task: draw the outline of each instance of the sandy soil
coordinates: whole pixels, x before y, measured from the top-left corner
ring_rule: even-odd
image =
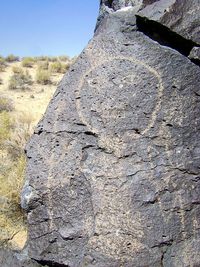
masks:
[[[32,117],[34,122],[37,123],[45,112],[47,106],[55,91],[58,83],[62,80],[63,74],[52,74],[51,76],[52,84],[48,85],[41,85],[36,83],[35,80],[37,65],[36,63],[32,68],[23,68],[24,70],[28,70],[34,82],[32,86],[31,85],[31,90],[26,91],[16,90],[9,90],[8,87],[9,80],[13,73],[12,68],[13,66],[17,66],[21,67],[21,62],[14,63],[9,63],[4,72],[0,72],[0,77],[3,81],[3,83],[0,87],[0,96],[4,96],[11,99],[15,108],[14,115],[19,116],[23,116],[23,114],[28,114]]]

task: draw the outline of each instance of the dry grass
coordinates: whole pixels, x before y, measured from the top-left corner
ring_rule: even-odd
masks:
[[[18,68],[18,72],[16,72],[16,67],[15,69],[15,73],[10,77],[9,82],[8,88],[11,90],[30,90],[30,87],[33,83],[32,78],[28,70],[24,71],[22,70],[21,72]]]
[[[34,58],[30,57],[24,57],[22,60],[21,65],[22,63],[22,67],[32,68],[34,64],[35,60]]]
[[[5,59],[7,63],[8,61],[10,63],[19,61],[19,57],[12,54],[8,55]]]
[[[13,111],[14,109],[13,104],[11,99],[6,97],[0,97],[0,112],[5,111]]]
[[[36,74],[36,82],[39,84],[46,85],[51,84],[51,74],[49,70],[41,69],[43,68],[38,68]]]
[[[10,78],[13,74],[16,75],[26,72],[27,68],[21,66],[21,62],[13,62],[14,58],[10,57],[9,62],[3,72],[0,72],[0,79],[2,80],[2,84],[0,84],[0,185],[0,245],[9,246],[19,249],[23,248],[26,241],[26,221],[23,213],[20,207],[20,194],[24,179],[24,171],[26,163],[24,152],[24,147],[26,143],[33,131],[33,129],[44,113],[47,106],[56,88],[55,84],[57,84],[61,79],[63,74],[57,73],[51,74],[52,83],[47,85],[45,84],[37,84],[35,78],[38,66],[36,61],[29,70],[32,81],[31,90],[32,91],[12,90],[12,95],[9,89],[9,82]],[[44,57],[45,59],[44,63],[46,68],[47,57]]]
[[[22,187],[24,178],[25,160],[25,156],[23,150],[26,140],[27,142],[28,135],[24,131],[25,126],[21,125],[21,134],[19,135],[15,132],[18,131],[17,125],[9,112],[4,111],[0,113],[1,128],[0,135],[0,156],[1,160],[0,167],[0,185],[1,183],[0,192],[0,245],[4,245],[9,243],[15,248],[22,246],[22,239],[19,246],[13,241],[13,237],[20,232],[25,232],[26,227],[23,214],[19,205],[20,201],[20,192]],[[24,238],[24,243],[26,241]]]
[[[25,219],[19,204],[20,202],[20,197],[19,192],[21,191],[23,183],[25,164],[25,155],[20,155],[15,162],[9,159],[9,154],[5,154],[7,157],[4,156],[4,173],[1,169],[0,180],[1,185],[0,192],[0,201],[1,199],[0,208],[0,245],[5,245],[9,242],[14,248],[20,247],[24,245],[26,240],[26,236],[24,236],[24,232],[26,232],[26,224]],[[20,244],[18,244],[12,239],[16,234],[21,232],[25,238],[20,240]]]
[[[20,74],[24,72],[23,70],[24,69],[18,66],[15,66],[15,64],[12,68],[12,72],[15,74]]]
[[[24,216],[20,207],[20,191],[21,191],[24,179],[24,171],[26,162],[24,152],[24,147],[31,133],[30,127],[27,123],[23,123],[16,121],[12,116],[10,112],[2,111],[0,114],[1,129],[0,134],[0,182],[1,185],[0,190],[0,245],[5,245],[9,243],[11,245],[15,248],[22,246],[22,243],[25,243],[26,239],[20,239],[20,244],[16,244],[16,238],[13,242],[13,237],[20,232],[25,234],[26,226]]]
[[[10,136],[10,132],[12,125],[11,119],[9,113],[5,111],[1,111],[3,112],[0,112],[0,148],[3,147],[5,140],[7,140]]]
[[[53,73],[64,73],[69,69],[70,65],[70,63],[65,63],[58,61],[51,63],[50,68]]]
[[[45,61],[41,61],[37,62],[38,68],[44,70],[49,70],[49,61],[47,60]]]
[[[6,68],[7,64],[6,65],[6,60],[2,57],[0,55],[0,72],[4,72]]]

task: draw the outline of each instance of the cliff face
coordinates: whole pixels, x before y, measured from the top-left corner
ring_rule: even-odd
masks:
[[[182,267],[200,265],[200,177],[200,131],[199,103],[200,89],[200,70],[198,65],[199,37],[199,1],[174,1],[110,1],[102,0],[98,22],[94,37],[65,76],[58,88],[42,120],[38,125],[27,148],[27,178],[22,194],[22,206],[27,211],[29,232],[28,247],[29,256],[39,262],[50,266],[141,267]]]

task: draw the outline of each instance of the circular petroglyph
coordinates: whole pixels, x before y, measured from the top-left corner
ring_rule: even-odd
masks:
[[[77,110],[83,123],[87,125],[90,130],[95,133],[103,133],[105,128],[107,132],[124,132],[130,130],[138,131],[142,134],[146,133],[153,125],[156,119],[157,113],[160,109],[163,90],[162,82],[160,76],[157,71],[144,63],[135,59],[123,57],[118,57],[113,59],[103,61],[101,64],[92,68],[85,74],[80,83],[79,88],[77,91]]]

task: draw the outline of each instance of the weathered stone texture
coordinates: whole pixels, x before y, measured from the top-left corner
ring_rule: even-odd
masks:
[[[30,260],[26,255],[15,251],[15,252],[11,250],[1,248],[0,251],[0,266],[3,267],[41,267],[41,265],[37,264],[37,262]]]
[[[193,47],[193,48],[190,53],[189,56],[190,59],[195,63],[200,66],[200,47]]]
[[[44,117],[39,124],[27,148],[27,177],[22,196],[22,206],[28,211],[29,239],[28,244],[29,256],[43,263],[74,267],[134,267],[173,267],[200,266],[199,244],[200,240],[200,153],[200,118],[199,114],[200,102],[200,69],[187,58],[173,49],[159,44],[137,30],[135,15],[136,8],[111,13],[101,22],[96,34],[62,81],[50,104]]]
[[[200,0],[161,0],[157,1],[151,5],[148,5],[143,9],[139,12],[139,15],[160,23],[161,24],[168,27],[173,31],[187,39],[199,45],[200,45]]]
[[[112,11],[116,11],[122,8],[130,6],[134,6],[142,3],[142,0],[101,0],[101,8],[104,5],[112,9],[114,10]]]

